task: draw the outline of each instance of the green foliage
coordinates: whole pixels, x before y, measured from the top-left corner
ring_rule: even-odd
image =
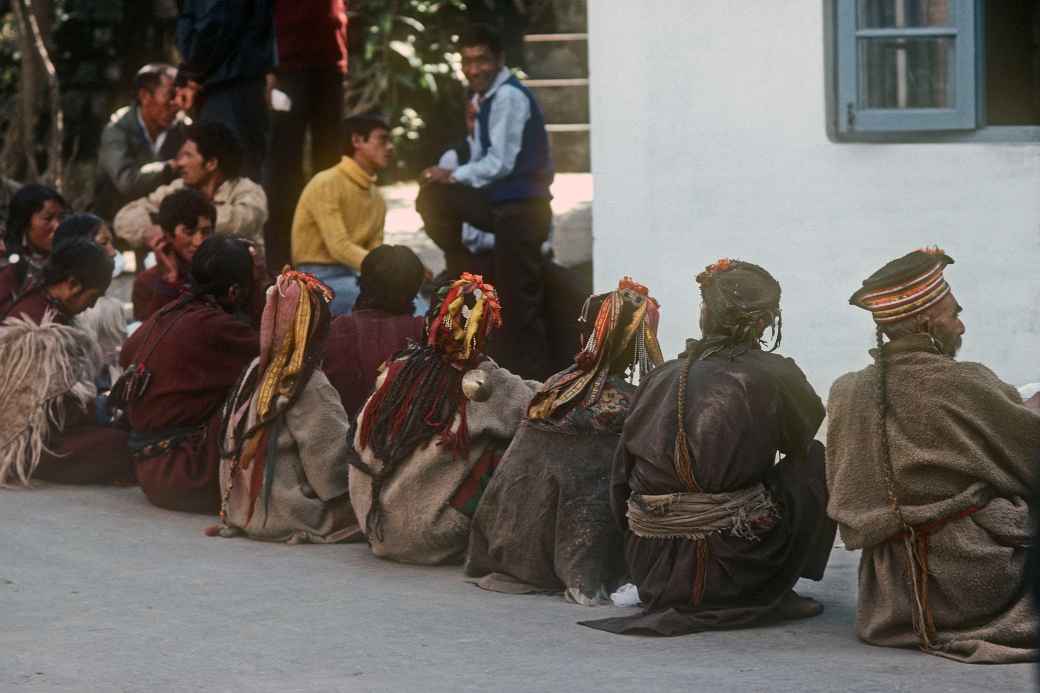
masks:
[[[352,29],[350,81],[347,97],[349,109],[354,112],[377,109],[385,113],[392,122],[399,163],[398,177],[412,176],[420,169],[435,162],[441,150],[464,136],[464,90],[459,57],[453,40],[467,20],[467,3],[463,0],[356,0],[350,4]]]

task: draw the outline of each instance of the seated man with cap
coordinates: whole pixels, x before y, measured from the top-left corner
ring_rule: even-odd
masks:
[[[937,247],[915,251],[890,262],[869,277],[849,302],[872,313],[878,335],[873,365],[841,377],[833,384],[828,402],[827,476],[830,495],[828,514],[837,521],[847,549],[861,549],[857,635],[867,643],[893,647],[920,647],[923,651],[970,663],[1024,662],[1037,660],[1037,618],[1026,577],[1026,555],[1032,532],[1028,505],[1038,482],[1037,451],[1040,447],[1040,412],[1025,406],[1017,390],[981,364],[954,360],[964,332],[961,309],[942,273],[953,260]]]

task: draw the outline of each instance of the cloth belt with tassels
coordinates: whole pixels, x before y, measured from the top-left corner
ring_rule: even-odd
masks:
[[[742,490],[726,493],[707,493],[695,492],[654,495],[633,494],[629,497],[627,514],[630,529],[635,535],[646,538],[683,538],[698,542],[712,534],[725,533],[752,541],[758,541],[761,533],[774,527],[780,516],[776,505],[763,485],[759,483]]]

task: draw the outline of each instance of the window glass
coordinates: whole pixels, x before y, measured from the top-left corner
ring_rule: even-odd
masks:
[[[861,29],[884,29],[945,27],[952,26],[954,22],[954,10],[952,0],[858,0],[857,26]]]
[[[859,38],[858,83],[860,108],[885,109],[953,108],[955,104],[954,53],[954,39],[950,37],[899,39]]]

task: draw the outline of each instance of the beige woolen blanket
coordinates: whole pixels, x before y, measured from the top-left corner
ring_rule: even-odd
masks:
[[[504,450],[514,436],[531,399],[540,383],[524,380],[488,360],[477,367],[486,373],[489,396],[485,401],[467,401],[467,418],[469,437],[469,452],[466,458],[457,458],[435,438],[416,449],[412,456],[403,462],[391,479],[384,483],[381,492],[383,540],[368,538],[376,556],[407,563],[426,564],[461,562],[468,544],[471,519],[450,505],[450,501],[488,448],[494,445]],[[352,466],[349,475],[350,495],[362,530],[366,529],[367,516],[372,504],[372,481],[369,475]],[[363,462],[378,474],[384,466],[370,448],[358,449],[361,425],[367,412],[367,402],[359,416],[354,445]],[[387,375],[385,371],[376,382],[375,391],[379,389]],[[457,414],[451,430],[455,431],[462,420]]]
[[[1036,636],[1038,621],[1025,579],[1026,545],[1032,540],[1027,500],[1033,497],[1040,461],[1040,412],[1025,407],[1017,391],[979,363],[958,362],[905,341],[888,351],[888,434],[898,497],[907,521],[914,527],[937,522],[928,538],[928,601],[939,645],[935,653],[968,663],[1030,662],[1038,658]],[[847,549],[863,549],[859,574],[858,635],[875,645],[913,647],[921,642],[912,625],[912,593],[906,549],[902,541],[890,541],[903,530],[888,500],[878,436],[877,378],[874,366],[838,378],[828,400],[827,477],[830,496],[828,514],[837,521]]]

